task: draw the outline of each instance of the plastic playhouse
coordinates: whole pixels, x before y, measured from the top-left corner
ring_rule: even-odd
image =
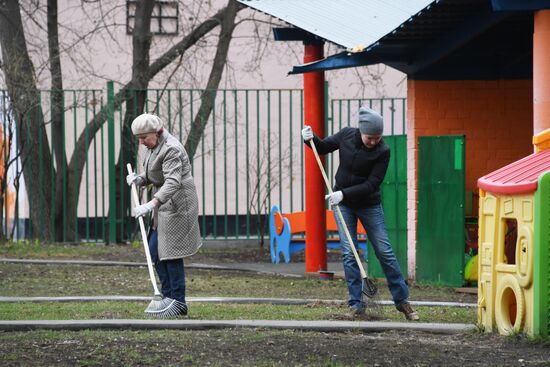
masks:
[[[548,335],[550,328],[550,299],[549,295],[550,267],[550,128],[533,137],[535,153],[495,171],[479,179],[478,184],[480,191],[479,222],[478,303],[478,322],[486,331],[490,332],[496,329],[502,334],[521,332],[531,335]]]

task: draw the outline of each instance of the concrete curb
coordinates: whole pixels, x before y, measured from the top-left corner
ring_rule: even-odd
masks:
[[[137,330],[167,329],[190,330],[224,329],[231,328],[252,328],[283,329],[324,332],[343,332],[352,331],[375,332],[394,330],[402,330],[419,331],[440,334],[452,334],[466,332],[477,328],[472,324],[453,324],[404,322],[377,322],[355,321],[301,321],[257,320],[151,320],[126,319],[122,320],[26,320],[0,321],[0,331],[29,331],[42,329],[53,330],[114,329]]]
[[[291,305],[303,305],[315,303],[328,304],[341,304],[345,302],[341,300],[311,299],[273,298],[228,297],[187,297],[186,301],[190,303],[195,302],[229,303],[252,304],[268,304]],[[150,301],[152,297],[142,296],[130,296],[109,295],[105,296],[71,296],[49,297],[36,296],[34,297],[12,297],[0,296],[0,302],[74,302],[114,301]],[[414,306],[437,307],[446,307],[475,308],[478,304],[472,303],[446,302],[431,301],[408,301]],[[393,301],[387,300],[378,300],[373,303],[380,305],[394,305]]]
[[[290,305],[304,305],[313,303],[334,304],[340,304],[344,301],[334,300],[308,299],[263,298],[229,297],[186,297],[186,303],[204,302],[209,303],[226,303],[249,304],[267,304]],[[151,301],[152,297],[142,296],[118,296],[73,296],[51,297],[10,297],[0,296],[0,302],[12,303],[21,302],[85,302],[108,301]]]

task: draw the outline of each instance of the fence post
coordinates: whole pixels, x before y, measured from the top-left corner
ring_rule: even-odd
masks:
[[[116,201],[115,158],[115,140],[114,117],[114,86],[113,81],[108,81],[107,83],[108,127],[108,183],[109,192],[108,231],[108,238],[106,242],[112,244],[116,243]]]

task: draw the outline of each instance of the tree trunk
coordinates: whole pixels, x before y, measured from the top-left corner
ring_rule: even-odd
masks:
[[[53,208],[53,199],[50,185],[55,174],[44,123],[44,118],[40,105],[40,95],[36,86],[34,68],[28,55],[18,1],[14,0],[0,0],[0,43],[2,51],[3,68],[16,119],[17,134],[28,195],[32,228],[32,236],[44,239],[54,239],[52,229],[63,225],[59,218],[53,219],[52,214],[61,212]],[[218,25],[222,24],[219,46],[228,47],[234,26],[235,14],[244,7],[233,0],[229,0],[228,6],[203,22],[147,67],[145,74],[140,66],[140,79],[138,83],[148,82],[173,61],[184,53]],[[86,157],[90,144],[107,119],[107,106],[102,106],[98,113],[91,119],[85,131],[80,134],[67,167],[66,187],[67,201],[65,217],[71,219],[67,225],[73,225],[77,214],[78,201],[76,195],[80,187]],[[217,51],[207,88],[214,89],[218,87],[227,54],[227,49]],[[138,87],[133,79],[114,96],[114,107],[119,108],[127,99],[128,93]],[[196,117],[193,125],[201,125],[193,134],[193,139],[201,139],[205,119],[198,121]],[[56,165],[63,168],[63,155],[55,152]],[[199,112],[203,117],[210,113],[213,104],[209,108],[206,104]],[[125,122],[126,132],[132,119],[127,115]],[[139,98],[135,109],[142,110],[141,103]],[[131,156],[126,152],[123,157],[135,157],[135,148]],[[49,43],[51,55],[55,54],[52,50]],[[57,136],[65,136],[58,131]],[[190,157],[195,154],[192,150]]]
[[[121,150],[118,161],[115,168],[116,174],[116,218],[125,218],[131,203],[130,191],[127,185],[125,178],[127,173],[126,164],[131,163],[133,167],[137,153],[137,147],[136,140],[131,131],[131,124],[134,118],[143,113],[149,79],[147,77],[149,65],[149,55],[152,38],[150,30],[151,16],[156,1],[150,0],[141,2],[137,2],[136,14],[133,32],[133,50],[132,79],[131,84],[134,89],[129,91],[126,100],[126,110],[122,129],[121,144]],[[123,226],[117,226],[116,240],[121,243],[124,238]]]
[[[64,107],[63,85],[58,34],[58,7],[57,0],[47,0],[47,22],[48,42],[51,82],[51,108],[52,142],[53,154],[55,158],[56,168],[55,188],[54,213],[56,223],[62,223],[63,225],[56,226],[56,230],[55,241],[74,241],[76,237],[75,220],[67,220],[66,213],[66,205],[64,205],[63,194],[68,193],[67,186],[69,172],[66,172],[67,162],[65,150]],[[75,200],[72,197],[65,200]]]
[[[53,203],[49,184],[52,178],[53,168],[51,164],[51,157],[40,102],[40,94],[36,86],[34,68],[28,55],[18,0],[1,0],[0,5],[0,43],[2,47],[3,68],[17,126],[17,139],[21,155],[25,183],[29,198],[29,207],[32,235],[39,238],[46,239],[52,239],[52,228],[59,225],[59,223],[52,223],[51,218]]]
[[[205,127],[214,106],[216,94],[227,60],[227,56],[235,25],[235,20],[239,5],[235,0],[229,0],[224,17],[221,22],[221,29],[215,57],[206,88],[201,98],[201,104],[197,113],[191,126],[189,135],[185,144],[185,148],[191,160],[194,156],[199,142],[203,135]]]
[[[236,9],[237,12],[245,8],[232,0],[230,0],[228,7],[222,9],[201,24],[172,47],[149,66],[146,79],[148,82],[152,79],[168,65],[187,50],[193,46],[204,36],[214,29],[215,27],[223,22],[226,13],[231,9]],[[76,147],[70,161],[68,171],[73,173],[72,179],[69,183],[69,191],[79,188],[82,178],[82,174],[85,162],[81,159],[77,159],[74,157],[83,157],[87,154],[87,150],[92,140],[103,124],[107,119],[107,106],[103,106],[88,124],[88,135],[82,133],[77,140]],[[121,104],[126,102],[128,96],[134,88],[132,82],[129,82],[114,96],[114,109],[120,108]],[[77,215],[77,203],[68,208],[67,216],[71,218]],[[215,85],[219,85],[219,81]]]

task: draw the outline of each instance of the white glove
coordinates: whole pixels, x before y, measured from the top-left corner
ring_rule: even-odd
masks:
[[[343,195],[342,191],[337,191],[327,195],[326,194],[325,199],[330,203],[328,204],[332,206],[337,205],[343,200]]]
[[[314,137],[314,135],[310,126],[306,125],[304,127],[301,132],[303,140],[306,141],[312,140]]]
[[[134,173],[132,173],[127,175],[126,179],[128,186],[130,186],[135,183],[136,186],[138,186],[142,185],[143,181],[143,178]]]
[[[134,214],[136,218],[137,218],[146,214],[152,211],[155,207],[155,205],[152,200],[146,203],[135,207],[134,210]]]

